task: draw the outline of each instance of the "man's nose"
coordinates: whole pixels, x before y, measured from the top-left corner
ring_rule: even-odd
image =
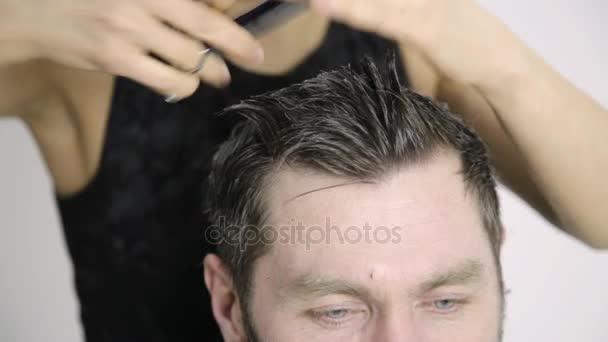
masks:
[[[394,342],[426,342],[426,341],[420,332],[420,328],[416,323],[412,314],[408,313],[400,312],[384,318],[382,323],[378,324],[374,335],[371,341]]]

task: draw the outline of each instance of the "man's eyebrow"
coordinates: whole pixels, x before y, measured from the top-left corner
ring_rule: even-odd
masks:
[[[465,285],[479,281],[482,277],[486,266],[480,260],[472,259],[467,259],[462,262],[446,270],[439,271],[434,273],[429,280],[425,281],[419,286],[417,291],[419,295],[433,290],[443,286],[456,285]]]
[[[369,289],[361,285],[341,279],[321,275],[305,274],[296,278],[286,289],[280,297],[288,298],[309,299],[338,294],[369,300],[372,296]],[[417,286],[414,295],[418,297],[425,293],[437,288],[450,285],[463,285],[473,283],[482,279],[485,268],[484,264],[480,261],[475,259],[467,259],[453,266],[444,271],[439,271],[433,274],[428,280]]]
[[[329,186],[311,190],[300,194],[293,197],[283,202],[283,206],[297,199],[312,193],[320,191],[339,187],[351,185],[356,184],[371,184],[374,182],[368,181],[364,181],[358,180],[360,181],[355,181],[346,183],[342,183]]]
[[[368,289],[360,285],[341,279],[323,276],[308,274],[304,274],[293,281],[288,287],[284,294],[289,298],[296,297],[302,299],[318,298],[330,295],[338,294],[360,298],[370,298],[370,294]]]

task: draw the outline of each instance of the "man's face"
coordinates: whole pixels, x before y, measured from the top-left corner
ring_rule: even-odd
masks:
[[[378,183],[354,183],[327,176],[299,171],[280,171],[267,194],[270,215],[267,223],[282,234],[269,252],[256,261],[246,318],[259,341],[346,341],[495,342],[500,340],[502,321],[502,294],[492,251],[472,194],[465,194],[463,181],[458,171],[461,164],[453,154],[440,154],[425,162],[397,172]]]

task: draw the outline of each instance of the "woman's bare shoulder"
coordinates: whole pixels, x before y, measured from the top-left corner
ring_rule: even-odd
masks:
[[[57,191],[62,194],[71,194],[79,191],[88,184],[96,172],[103,147],[106,125],[109,114],[113,90],[114,76],[107,74],[68,67],[47,61],[43,69],[52,86],[51,96],[36,106],[24,120],[30,128],[39,146],[54,181]]]

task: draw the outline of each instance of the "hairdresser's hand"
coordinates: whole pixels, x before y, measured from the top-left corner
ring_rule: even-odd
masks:
[[[2,0],[0,6],[0,32],[11,36],[0,35],[1,50],[15,48],[3,59],[14,63],[24,59],[45,58],[72,67],[106,72],[127,77],[152,88],[162,94],[186,97],[193,93],[201,80],[215,86],[225,85],[231,79],[224,60],[212,54],[200,73],[194,75],[188,72],[196,66],[205,42],[220,50],[229,59],[247,65],[255,65],[263,59],[261,45],[253,36],[221,12],[235,0],[44,0]],[[164,63],[150,56],[151,53],[163,59]]]
[[[481,7],[474,0],[311,0],[311,6],[319,12],[337,20],[361,29],[377,33],[389,38],[417,46],[443,76],[458,81],[473,84],[477,84],[491,75],[498,77],[510,68],[517,68],[527,57],[527,51],[523,44],[512,34],[504,24]]]

